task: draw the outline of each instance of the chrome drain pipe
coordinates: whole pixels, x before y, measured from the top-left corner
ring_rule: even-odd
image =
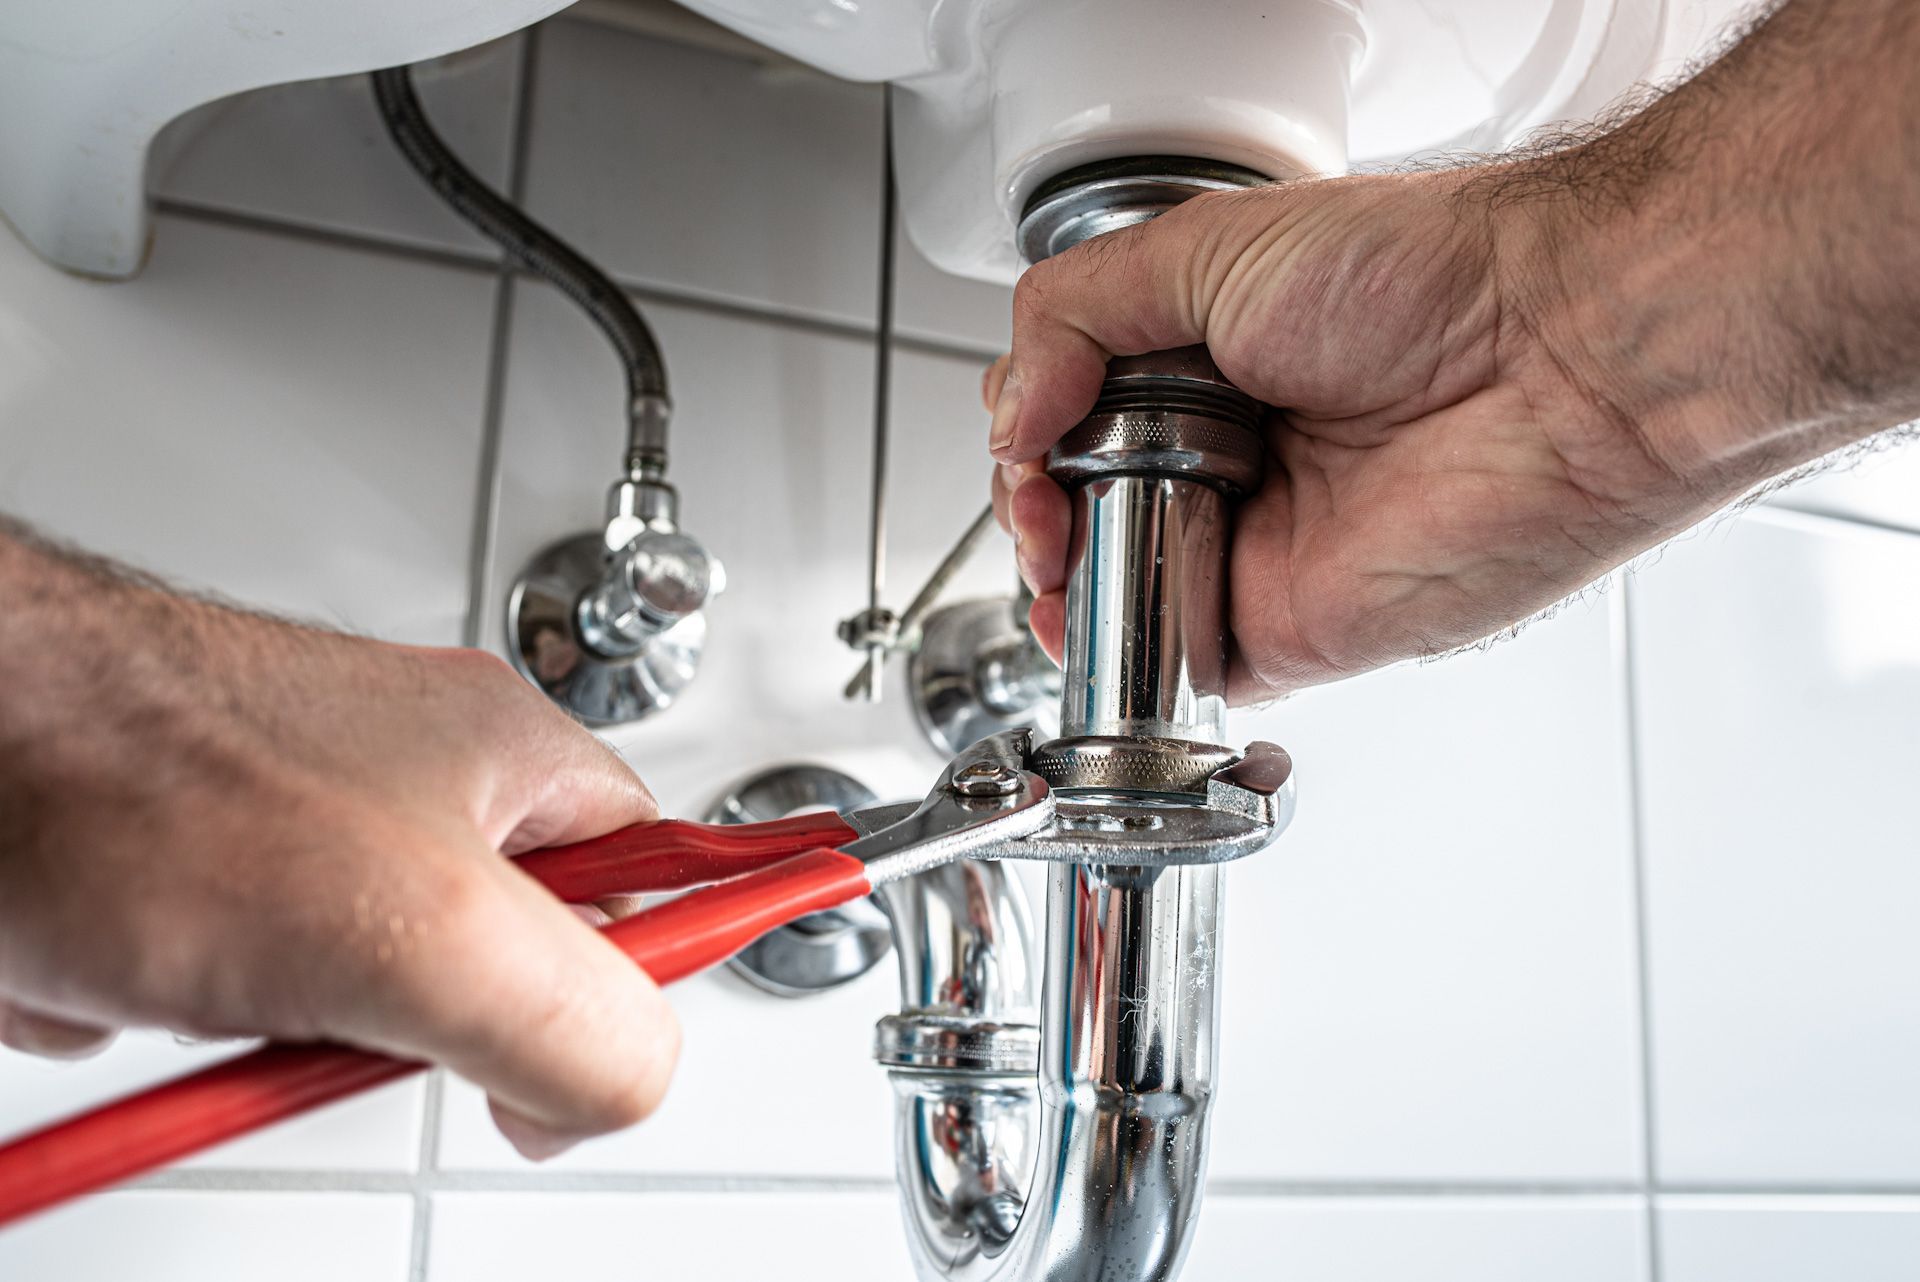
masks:
[[[1176,1278],[1192,1238],[1202,1194],[1216,1046],[1221,877],[1217,864],[1149,866],[1061,863],[1052,867],[1045,914],[1044,977],[1035,1029],[1016,982],[1032,969],[1009,877],[900,886],[892,893],[905,1010],[881,1022],[876,1048],[896,1091],[896,1155],[910,1249],[919,1276],[961,1282],[1143,1282]],[[1114,361],[1095,412],[1055,447],[1048,470],[1073,493],[1074,527],[1060,739],[1037,750],[1032,763],[1064,797],[1116,795],[1176,805],[1223,758],[1226,669],[1226,572],[1232,502],[1258,485],[1264,452],[1254,403],[1223,380],[1201,348]],[[1041,189],[1022,222],[1021,241],[1033,258],[1153,215],[1200,191],[1258,180],[1205,162],[1153,159],[1088,166]]]

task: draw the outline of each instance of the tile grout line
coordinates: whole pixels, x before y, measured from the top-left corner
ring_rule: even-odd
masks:
[[[1779,498],[1740,510],[1740,518],[1754,518],[1783,527],[1801,529],[1809,526],[1842,527],[1860,531],[1867,531],[1912,539],[1920,537],[1920,530],[1883,519],[1842,513],[1802,506]],[[1920,456],[1920,445],[1915,445],[1914,452]]]
[[[894,1180],[884,1176],[807,1176],[523,1170],[432,1170],[427,1172],[256,1168],[184,1168],[157,1172],[127,1187],[127,1191],[405,1194],[410,1193],[641,1194],[862,1194],[894,1192]],[[1572,1199],[1639,1199],[1647,1190],[1637,1181],[1522,1181],[1226,1179],[1209,1184],[1208,1197],[1349,1200],[1413,1199],[1456,1200],[1497,1199],[1550,1202]],[[1654,1187],[1653,1194],[1676,1197],[1833,1199],[1890,1198],[1920,1201],[1920,1184],[1834,1184],[1682,1182]]]
[[[443,1102],[445,1095],[445,1069],[435,1069],[427,1075],[422,1101],[422,1124],[415,1171],[409,1181],[414,1205],[407,1276],[410,1282],[425,1282],[428,1270],[433,1212],[432,1178],[437,1168]]]
[[[517,275],[513,264],[503,254],[496,266],[496,292],[484,402],[481,444],[470,543],[467,614],[463,628],[463,644],[471,648],[482,645],[485,622],[483,617],[497,549],[498,511],[501,486],[506,389]],[[506,190],[507,198],[518,205],[524,194],[527,142],[530,131],[532,84],[539,34],[537,26],[524,33],[512,112]]]
[[[1552,1200],[1634,1198],[1644,1191],[1637,1181],[1504,1181],[1386,1180],[1356,1179],[1336,1180],[1229,1178],[1207,1183],[1206,1197],[1290,1199],[1465,1199],[1497,1198]]]
[[[503,251],[498,263],[471,534],[467,616],[463,626],[463,644],[473,648],[481,643],[484,612],[496,551],[507,368],[512,327],[515,278],[513,265]],[[430,1187],[437,1168],[446,1097],[444,1069],[435,1069],[428,1077],[422,1099],[422,1123],[413,1189],[413,1210],[408,1267],[409,1282],[426,1282],[429,1273],[434,1205]],[[523,193],[534,63],[540,35],[537,26],[526,31],[521,45],[512,105],[506,192],[517,203]]]
[[[1644,799],[1637,670],[1634,655],[1633,579],[1630,570],[1621,570],[1614,608],[1615,634],[1618,651],[1616,678],[1624,734],[1630,863],[1633,893],[1634,959],[1639,1036],[1639,1070],[1641,1094],[1642,1192],[1649,1282],[1664,1282],[1658,1204],[1656,1076]]]
[[[296,1168],[177,1168],[159,1171],[125,1187],[127,1191],[331,1193],[432,1195],[453,1192],[507,1192],[537,1194],[600,1193],[642,1194],[661,1193],[792,1193],[889,1193],[896,1187],[889,1177],[663,1174],[529,1170],[453,1171],[438,1168],[422,1172]]]
[[[463,623],[461,644],[470,648],[483,645],[484,612],[496,548],[499,497],[502,479],[501,448],[504,424],[505,383],[514,308],[515,282],[512,273],[502,269],[496,282],[488,361],[470,533],[466,615]]]
[[[300,222],[283,216],[259,214],[161,195],[152,201],[152,213],[216,227],[227,228],[467,272],[497,274],[503,260],[482,252],[430,245],[375,234]]]
[[[276,216],[254,214],[172,198],[158,198],[153,205],[156,213],[199,223],[468,272],[498,274],[536,279],[515,265],[485,254],[388,238],[381,235],[303,223]],[[870,342],[875,336],[875,326],[777,306],[721,297],[694,290],[636,281],[614,276],[621,290],[641,301],[831,337]],[[895,348],[938,358],[989,363],[1002,353],[993,345],[898,331],[894,335]]]

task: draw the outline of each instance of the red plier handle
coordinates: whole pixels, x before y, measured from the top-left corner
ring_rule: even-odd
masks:
[[[802,916],[865,896],[871,889],[865,864],[835,849],[859,835],[831,813],[747,825],[719,826],[665,820],[522,856],[518,865],[568,903],[716,883],[606,926],[604,933],[658,983],[671,983],[723,960],[766,931]],[[428,1065],[346,1047],[272,1043],[254,1052],[110,1103],[0,1146],[0,1226],[306,1111],[417,1072]]]
[[[675,890],[731,879],[814,849],[841,847],[861,835],[836,813],[824,812],[758,823],[718,825],[668,819],[633,826],[578,843],[528,853],[515,860],[517,866],[566,903],[586,903],[611,896]]]

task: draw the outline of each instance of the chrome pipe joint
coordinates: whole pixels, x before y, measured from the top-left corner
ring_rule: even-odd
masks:
[[[1215,1067],[1222,898],[1219,865],[1188,853],[1178,861],[1052,864],[1037,968],[1016,883],[990,864],[971,864],[889,890],[906,1009],[881,1023],[875,1047],[896,1092],[896,1158],[911,1253],[920,1278],[974,1282],[1165,1282],[1177,1276],[1198,1222]],[[1071,492],[1074,513],[1060,738],[1033,751],[1031,762],[1063,801],[1106,802],[1130,823],[1205,809],[1209,779],[1236,758],[1225,745],[1227,567],[1233,503],[1259,485],[1265,454],[1257,404],[1226,382],[1202,348],[1115,360],[1094,412],[1052,450],[1048,471]],[[1027,209],[1020,240],[1034,259],[1157,214],[1188,195],[1260,181],[1257,176],[1205,162],[1151,158],[1086,167],[1044,186]],[[1043,975],[1034,1019],[1028,982],[1036,967]]]

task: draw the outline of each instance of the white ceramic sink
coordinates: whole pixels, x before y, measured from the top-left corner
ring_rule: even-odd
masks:
[[[1007,281],[1019,270],[1011,229],[1025,197],[1043,180],[1075,165],[1125,155],[1177,154],[1226,161],[1279,177],[1397,161],[1423,152],[1501,147],[1543,123],[1589,117],[1637,79],[1671,71],[1739,7],[1736,0],[682,0],[689,8],[792,57],[848,79],[895,82],[896,155],[905,225],[924,254],[951,272]],[[112,278],[135,273],[146,249],[145,168],[154,139],[165,124],[198,105],[252,87],[426,59],[488,40],[565,8],[566,0],[13,0],[0,8],[0,211],[43,256],[69,269]]]

